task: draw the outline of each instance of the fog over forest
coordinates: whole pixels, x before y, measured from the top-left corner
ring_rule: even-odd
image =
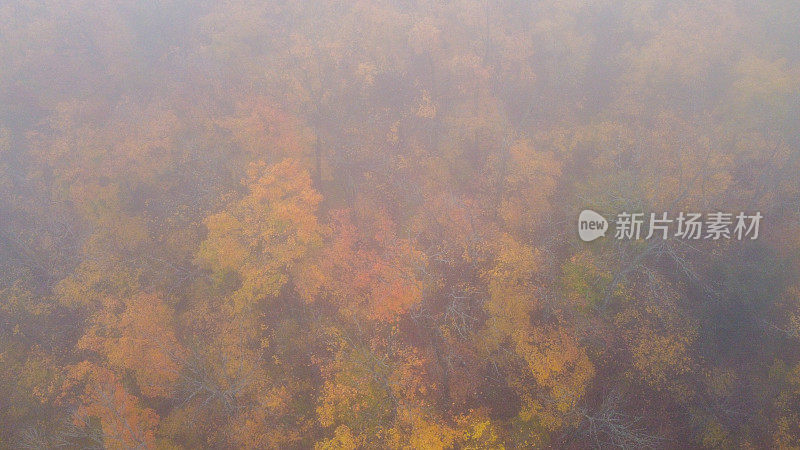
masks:
[[[800,2],[793,0],[0,0],[0,449],[46,448],[169,449],[228,448],[259,449],[800,448]]]

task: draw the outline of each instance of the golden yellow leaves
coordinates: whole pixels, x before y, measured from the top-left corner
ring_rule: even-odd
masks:
[[[60,303],[70,307],[87,307],[91,309],[99,307],[103,302],[106,296],[123,297],[133,294],[139,287],[135,273],[107,263],[98,259],[88,259],[75,269],[73,274],[58,283],[55,289],[55,293]]]
[[[442,421],[433,414],[421,408],[407,405],[403,405],[398,411],[394,427],[389,431],[388,445],[393,448],[414,449],[443,449],[452,448],[459,437],[457,430]]]
[[[472,450],[482,449],[503,450],[506,448],[500,435],[500,431],[495,423],[484,415],[473,411],[469,414],[459,418],[459,423],[461,430],[462,448]]]
[[[691,361],[688,346],[691,342],[691,338],[685,335],[675,336],[656,336],[647,337],[639,341],[632,351],[634,359],[634,366],[644,377],[647,382],[654,386],[663,386],[667,384],[668,378],[683,375],[691,370]]]
[[[209,234],[201,245],[198,255],[198,261],[218,276],[230,271],[237,273],[241,279],[241,284],[232,297],[238,309],[246,309],[248,305],[265,298],[277,296],[292,275],[299,277],[305,263],[304,259],[321,243],[321,235],[315,212],[322,198],[313,188],[307,171],[296,160],[288,159],[270,166],[262,162],[252,164],[248,172],[248,195],[231,205],[224,211],[207,218],[205,222]]]
[[[518,232],[526,232],[546,221],[546,217],[551,212],[550,197],[555,191],[556,186],[561,174],[562,164],[551,151],[537,151],[529,140],[516,140],[508,150],[507,171],[505,175],[503,198],[499,209],[501,216],[510,230]]]
[[[517,333],[515,336],[517,353],[525,359],[534,378],[539,385],[547,389],[555,404],[556,409],[564,414],[574,408],[585,392],[595,373],[593,365],[590,361],[584,348],[579,345],[575,336],[565,328],[545,329],[537,328],[526,333]]]
[[[243,226],[239,220],[226,211],[207,217],[204,222],[208,231],[206,240],[202,243],[197,257],[216,275],[222,274],[236,270],[243,266],[249,254],[248,249],[242,235]]]
[[[594,366],[573,330],[563,325],[543,323],[538,320],[541,313],[540,299],[536,297],[535,275],[542,270],[543,257],[538,250],[515,240],[510,236],[504,235],[498,245],[494,268],[483,275],[487,280],[490,299],[484,306],[489,316],[486,331],[486,341],[490,349],[508,345],[523,362],[528,370],[522,373],[513,373],[509,376],[518,380],[533,379],[537,385],[528,387],[541,393],[549,400],[535,415],[550,427],[557,428],[561,422],[561,417],[573,410],[584,396],[595,374]]]
[[[529,327],[532,313],[538,306],[538,300],[533,294],[532,277],[541,268],[542,258],[538,250],[514,240],[510,235],[502,235],[497,246],[498,250],[494,268],[484,275],[487,281],[490,298],[484,307],[490,316],[488,332],[494,343],[499,345],[499,341]]]
[[[363,446],[364,440],[354,436],[350,428],[345,425],[340,425],[334,430],[334,434],[332,438],[318,442],[314,445],[315,450],[354,450]]]
[[[390,428],[397,403],[387,376],[391,374],[389,366],[376,355],[365,348],[358,348],[347,351],[340,351],[331,365],[324,370],[328,375],[322,390],[321,401],[317,409],[317,416],[320,424],[324,427],[343,424],[358,434],[364,434],[374,439],[384,433]]]
[[[695,370],[695,362],[691,352],[691,347],[697,337],[696,325],[677,315],[671,302],[660,298],[658,303],[639,305],[639,309],[627,309],[618,314],[615,319],[615,325],[624,337],[633,361],[629,376],[654,388],[671,393],[681,400],[687,400],[689,388],[684,377]]]

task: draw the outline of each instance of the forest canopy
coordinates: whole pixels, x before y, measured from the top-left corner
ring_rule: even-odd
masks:
[[[453,448],[800,448],[800,3],[793,1],[554,0],[6,0],[0,4],[0,448],[10,448]],[[588,208],[612,222],[618,214],[744,213],[763,217],[757,239],[683,239],[672,232],[649,239],[620,239],[611,232],[591,243],[578,239],[578,215]]]

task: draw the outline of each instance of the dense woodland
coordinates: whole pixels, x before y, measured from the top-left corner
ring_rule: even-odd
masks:
[[[800,441],[800,3],[793,0],[746,1],[408,0],[8,0],[0,3],[0,448],[610,448],[798,448]],[[758,240],[578,240],[575,218],[586,207],[599,212],[760,211],[764,216]]]

